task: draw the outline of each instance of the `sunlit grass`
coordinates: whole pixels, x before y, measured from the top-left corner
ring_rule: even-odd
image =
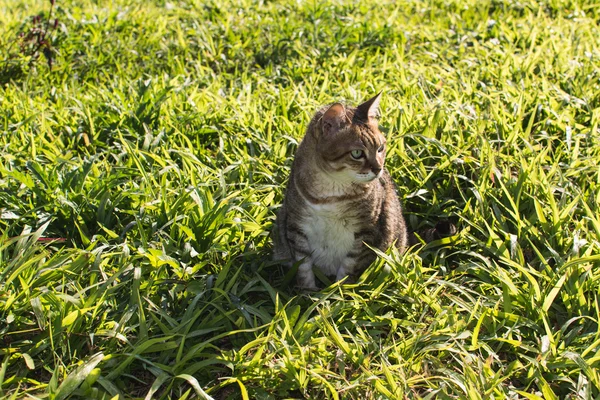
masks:
[[[55,61],[51,72],[43,61],[31,63],[10,46],[34,15],[48,11],[49,2],[0,0],[0,220],[0,398],[161,398],[338,399],[465,398],[588,399],[600,397],[600,298],[600,131],[599,7],[586,1],[515,1],[313,2],[57,2],[54,13],[61,23],[54,36]],[[269,232],[285,186],[294,151],[313,113],[321,105],[340,100],[355,104],[383,89],[381,122],[389,137],[388,168],[398,185],[411,230],[421,230],[447,219],[458,225],[458,234],[403,254],[384,252],[354,285],[333,285],[309,295],[294,290],[292,273],[271,261]]]

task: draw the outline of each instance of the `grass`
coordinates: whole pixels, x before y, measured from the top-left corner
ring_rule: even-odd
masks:
[[[600,133],[600,15],[597,3],[576,0],[354,2],[152,1],[57,1],[53,11],[60,24],[52,33],[53,67],[30,59],[13,44],[35,15],[48,12],[49,2],[0,0],[0,380],[0,398],[316,399],[403,399],[459,398],[600,399]],[[384,252],[355,285],[333,285],[313,295],[295,291],[292,274],[271,260],[270,228],[281,200],[295,148],[317,106],[341,100],[356,104],[383,89],[382,118],[390,146],[387,166],[397,183],[411,230],[427,228],[444,218],[457,223],[458,234],[403,254]]]

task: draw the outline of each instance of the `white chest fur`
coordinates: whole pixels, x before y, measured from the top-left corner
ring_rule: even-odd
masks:
[[[355,223],[352,219],[348,218],[346,210],[338,204],[328,205],[314,205],[309,207],[302,224],[302,228],[306,235],[310,248],[312,252],[311,257],[314,265],[318,267],[327,275],[336,275],[339,269],[344,266],[348,252],[354,247],[354,237]]]

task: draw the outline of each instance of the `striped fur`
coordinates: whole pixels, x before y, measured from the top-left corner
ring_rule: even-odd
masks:
[[[297,281],[301,288],[316,289],[315,279],[312,268],[316,267],[338,280],[361,272],[375,259],[375,255],[364,243],[383,250],[394,244],[403,251],[407,245],[407,232],[395,186],[388,172],[384,169],[385,149],[385,138],[378,129],[376,116],[379,99],[379,95],[355,108],[337,103],[319,110],[313,118],[296,153],[283,204],[277,216],[275,240],[275,258],[290,263],[299,263]]]

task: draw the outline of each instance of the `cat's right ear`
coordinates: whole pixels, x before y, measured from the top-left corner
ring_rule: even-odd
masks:
[[[345,107],[339,103],[335,103],[325,112],[322,118],[322,128],[325,135],[329,134],[338,130],[342,127],[346,118],[346,114]]]

